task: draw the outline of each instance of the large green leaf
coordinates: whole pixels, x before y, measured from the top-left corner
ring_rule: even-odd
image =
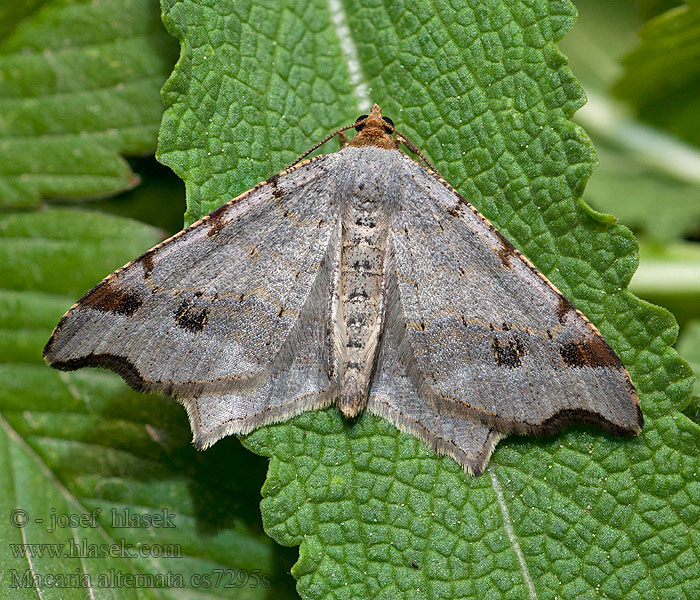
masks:
[[[0,264],[4,265],[0,288],[0,450],[3,467],[0,471],[0,495],[3,499],[3,520],[0,526],[0,587],[2,598],[237,598],[254,599],[291,597],[285,571],[290,563],[259,527],[258,492],[264,473],[264,461],[252,456],[233,438],[207,455],[194,451],[184,410],[172,400],[130,391],[118,376],[103,371],[57,372],[44,366],[40,353],[58,319],[74,300],[106,274],[160,240],[159,231],[128,219],[69,209],[52,209],[34,213],[11,214],[0,217]],[[118,526],[110,511],[123,515],[173,515],[166,527]],[[113,544],[126,546],[126,554],[86,557],[67,554],[71,540],[85,553],[103,552]],[[74,581],[57,587],[49,578],[68,574],[91,578],[86,588]],[[61,515],[86,516],[99,509],[94,526],[81,522],[51,521]],[[11,520],[12,516],[30,520],[22,527]],[[253,574],[257,571],[262,580],[254,586]],[[155,579],[128,580],[130,575]]]
[[[633,106],[643,119],[663,128],[700,147],[700,1],[688,0],[684,6],[674,8],[650,21],[641,31],[641,43],[625,57],[623,63],[626,70],[615,86],[615,93]]]
[[[158,91],[173,65],[176,47],[160,23],[157,3],[153,0],[105,0],[97,3],[87,0],[53,0],[42,3],[27,0],[7,3],[2,20],[0,43],[0,207],[24,207],[37,205],[42,197],[74,198],[104,196],[133,186],[139,181],[120,154],[135,155],[154,151],[162,109]]]
[[[679,411],[687,405],[692,373],[671,348],[678,332],[670,313],[637,300],[625,288],[637,264],[636,245],[628,230],[593,212],[579,200],[596,160],[587,136],[569,120],[585,99],[555,44],[571,26],[575,12],[569,2],[476,0],[472,2],[289,2],[204,2],[165,0],[165,25],[182,43],[182,56],[164,92],[167,109],[160,135],[159,156],[186,180],[189,222],[282,167],[333,127],[347,124],[373,100],[420,146],[445,177],[507,234],[599,327],[628,367],[641,395],[647,424],[641,438],[627,441],[580,427],[547,440],[511,439],[499,446],[486,473],[476,480],[466,476],[450,459],[437,457],[412,436],[403,435],[380,419],[366,415],[349,424],[333,409],[304,414],[287,423],[263,428],[247,437],[246,445],[271,459],[262,508],[266,530],[282,544],[300,545],[300,558],[293,570],[304,598],[692,598],[700,595],[700,569],[697,544],[700,491],[697,484],[699,428]]]
[[[163,97],[170,110],[166,111],[159,136],[159,158],[184,179],[187,196],[186,222],[190,222],[209,212],[238,192],[249,187],[293,161],[300,152],[331,130],[352,121],[359,114],[341,49],[326,4],[319,2],[290,2],[281,10],[278,2],[181,2],[165,0],[163,4],[165,25],[183,42],[178,66],[164,87]]]

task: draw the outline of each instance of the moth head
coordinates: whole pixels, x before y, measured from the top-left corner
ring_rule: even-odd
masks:
[[[369,114],[364,114],[358,117],[353,125],[358,134],[355,137],[349,145],[360,146],[372,145],[387,149],[396,149],[398,146],[393,136],[396,132],[393,121],[388,117],[382,116],[380,107],[376,104],[374,104]]]

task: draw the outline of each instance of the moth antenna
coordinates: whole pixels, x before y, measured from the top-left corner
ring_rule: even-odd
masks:
[[[403,143],[405,146],[419,157],[427,167],[441,177],[440,173],[436,169],[421,152],[413,142],[408,139],[405,135],[397,131],[393,125],[385,121],[384,126],[390,128],[397,136],[396,140],[397,144],[397,149],[399,144]]]
[[[401,134],[397,134],[397,139],[418,156],[428,168],[437,174],[440,175],[438,171],[422,153],[416,146],[415,144]]]
[[[356,127],[356,122],[352,124],[341,128],[328,135],[301,155],[286,168],[290,168],[301,161],[318,148],[337,135],[340,139],[341,148],[348,144],[347,136],[343,132]],[[384,125],[397,135],[396,142],[398,147],[402,143],[410,150],[420,158],[427,167],[441,177],[440,173],[436,169],[417,147],[414,143],[403,134],[397,131],[395,127],[390,123],[385,120]]]
[[[322,145],[337,135],[341,134],[347,130],[355,127],[356,123],[343,127],[330,134],[320,141],[313,146],[300,156],[286,168],[290,168],[298,163]],[[344,137],[345,143],[347,143],[347,137],[343,135],[342,141]]]

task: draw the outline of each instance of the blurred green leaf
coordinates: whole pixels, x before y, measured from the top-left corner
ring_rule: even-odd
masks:
[[[662,244],[675,242],[687,236],[698,236],[700,232],[700,186],[681,181],[668,174],[651,170],[629,153],[611,148],[603,142],[596,144],[600,165],[587,186],[584,198],[594,207],[614,215],[625,225],[650,244]]]
[[[3,502],[0,586],[4,598],[20,599],[41,597],[80,598],[291,598],[294,594],[286,575],[290,561],[260,529],[257,502],[265,466],[231,438],[213,452],[199,453],[190,445],[191,436],[182,407],[169,399],[132,392],[117,375],[91,369],[67,374],[47,368],[40,355],[54,325],[74,300],[108,273],[157,242],[162,234],[132,220],[79,210],[53,209],[32,213],[6,215],[0,218],[0,262],[5,266],[0,291],[0,448],[2,459],[0,490]],[[155,515],[172,514],[172,527],[120,527],[110,511],[123,515]],[[58,597],[46,579],[35,588],[32,572],[43,578],[69,573],[91,578],[86,589],[74,583],[60,588]],[[85,515],[99,509],[95,526],[68,524],[52,529],[58,515]],[[128,548],[126,554],[82,556],[68,553],[71,540],[84,552],[103,552],[113,544]],[[131,575],[163,577],[158,587],[116,578]],[[20,508],[30,521],[23,527],[12,526],[11,515]],[[252,586],[254,569],[266,577],[266,585]],[[33,557],[26,559],[22,544],[32,545]],[[29,572],[29,587],[16,584]]]
[[[700,147],[700,1],[688,0],[687,4],[673,9],[652,19],[641,31],[641,43],[623,59],[624,73],[613,88],[615,93],[635,108],[641,118]]]
[[[676,347],[680,355],[688,362],[696,377],[694,391],[695,396],[700,396],[700,380],[697,378],[700,373],[700,319],[687,324],[679,338]],[[700,414],[696,414],[692,416],[696,422],[700,421]]]
[[[700,246],[696,243],[677,243],[662,245],[641,245],[641,264],[630,285],[632,291],[650,301],[669,308],[681,324],[698,317],[700,304]]]
[[[684,4],[683,0],[636,0],[635,4],[638,9],[639,14],[643,21],[647,21],[667,11],[682,5]]]
[[[67,198],[106,196],[134,186],[139,183],[121,154],[134,155],[153,152],[162,110],[159,89],[173,65],[177,47],[162,27],[157,2],[151,0],[55,0],[41,3],[34,1],[6,3],[0,43],[0,207],[25,207],[38,205],[42,197]]]
[[[608,93],[610,85],[622,74],[619,59],[635,45],[638,39],[637,33],[642,21],[637,12],[637,3],[626,0],[579,0],[575,3],[578,14],[576,21],[571,29],[559,44],[577,78],[587,92],[593,92],[599,95]]]
[[[185,206],[184,183],[168,168],[156,161],[154,156],[140,158],[131,158],[129,164],[140,180],[140,184],[135,188],[112,197],[93,201],[90,205],[91,209],[129,217],[153,225],[173,234],[182,229]]]
[[[580,427],[545,441],[520,438],[501,443],[486,474],[476,480],[465,475],[451,459],[437,457],[416,439],[367,414],[349,423],[334,409],[305,413],[286,423],[259,429],[245,439],[246,445],[271,459],[261,508],[266,530],[282,544],[301,546],[293,571],[303,598],[662,598],[670,600],[700,594],[700,566],[692,559],[700,507],[696,486],[700,430],[679,412],[688,404],[692,373],[671,348],[678,332],[670,313],[637,300],[625,288],[637,264],[636,245],[628,230],[589,210],[579,199],[596,161],[587,136],[569,120],[585,99],[555,44],[573,24],[574,8],[567,2],[482,1],[470,3],[374,2],[294,2],[281,7],[275,2],[204,3],[170,0],[164,3],[165,25],[182,43],[182,56],[163,93],[167,108],[160,135],[159,157],[186,180],[189,222],[280,169],[333,128],[350,122],[374,100],[429,157],[444,176],[484,213],[597,324],[628,366],[641,394],[647,425],[640,439],[624,440]]]
[[[700,153],[674,137],[635,120],[610,94],[610,86],[623,75],[618,60],[638,44],[637,32],[642,22],[636,11],[636,4],[625,0],[578,0],[577,5],[580,15],[570,34],[563,39],[561,45],[589,98],[587,105],[574,118],[585,127],[595,143],[600,164],[587,186],[584,199],[598,210],[617,216],[621,223],[631,227],[640,238],[654,244],[676,241],[700,233]],[[646,6],[647,11],[656,9]]]

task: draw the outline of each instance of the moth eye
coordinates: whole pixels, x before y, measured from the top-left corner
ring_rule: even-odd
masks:
[[[382,117],[384,121],[391,125],[392,127],[393,128],[385,127],[384,126],[384,131],[387,133],[393,133],[393,129],[394,123],[392,119],[388,117]]]
[[[361,132],[365,125],[359,122],[366,120],[367,119],[369,115],[365,114],[360,116],[356,119],[356,121],[355,128],[357,132]]]

